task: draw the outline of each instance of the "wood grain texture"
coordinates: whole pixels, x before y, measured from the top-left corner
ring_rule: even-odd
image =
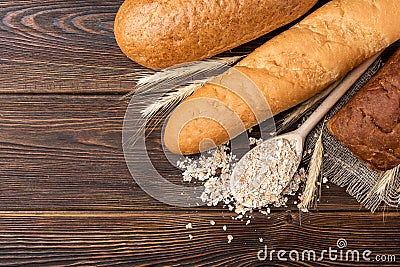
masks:
[[[173,209],[148,196],[134,181],[127,168],[122,149],[121,131],[127,103],[116,96],[22,95],[0,95],[0,167],[0,192],[1,210],[132,210]],[[317,210],[362,210],[359,204],[342,189],[330,184],[330,189],[323,188],[323,197]],[[181,173],[166,160],[160,147],[158,134],[153,134],[147,142],[147,149],[155,167],[164,177],[177,184],[182,184]],[[135,160],[142,163],[147,155],[144,147],[142,152],[138,154]],[[296,210],[295,206],[291,204],[290,209]],[[221,210],[221,206],[214,209]]]
[[[325,260],[321,262],[303,261],[283,262],[277,260],[276,253],[273,262],[259,262],[256,253],[267,245],[269,250],[321,250],[335,247],[338,238],[346,238],[349,249],[370,250],[376,255],[394,255],[400,262],[400,241],[398,213],[395,209],[372,214],[364,209],[342,189],[328,183],[330,188],[323,187],[321,203],[313,213],[300,215],[293,203],[286,208],[272,209],[271,219],[256,213],[248,226],[245,221],[232,220],[233,213],[222,207],[179,208],[166,205],[148,196],[135,182],[128,171],[122,150],[121,134],[124,117],[128,102],[120,99],[121,94],[129,92],[135,85],[137,78],[151,72],[127,59],[120,51],[114,40],[112,29],[114,17],[122,0],[97,1],[93,0],[74,0],[68,1],[52,0],[36,1],[19,0],[15,1],[0,1],[0,266],[247,266],[378,266],[377,262],[349,262]],[[146,141],[148,152],[157,171],[176,184],[182,184],[180,174],[165,158],[161,152],[158,128]],[[283,29],[281,29],[221,55],[226,56],[248,53]],[[400,45],[398,41],[384,53],[385,58]],[[141,163],[146,155],[139,153],[135,159]],[[228,233],[234,237],[231,244],[226,243]],[[194,225],[190,231],[184,227],[189,222]],[[387,262],[381,266],[398,266],[392,262]],[[215,220],[216,226],[210,226],[210,220]],[[227,231],[222,230],[222,225],[227,225]],[[193,240],[189,240],[189,234],[193,234]],[[322,0],[317,7],[328,1]],[[265,243],[258,242],[261,236]]]
[[[0,92],[41,93],[125,93],[130,91],[135,85],[138,78],[153,72],[148,69],[142,67],[126,58],[116,44],[113,32],[113,24],[116,13],[123,0],[100,1],[88,0],[61,1],[57,0],[31,1],[18,0],[16,1],[1,1],[0,6]],[[243,55],[252,51],[281,30],[281,29],[256,40],[221,54],[221,56]],[[321,6],[326,0],[316,4]]]
[[[152,72],[127,59],[119,49],[114,39],[113,26],[115,15],[122,1],[63,1],[48,0],[44,1],[1,1],[0,16],[0,92],[57,93],[61,92],[76,93],[124,93],[132,90],[138,77]],[[248,51],[255,48],[261,42],[255,42],[248,47]]]
[[[153,72],[131,61],[122,54],[115,41],[113,31],[113,24],[116,12],[123,1],[119,0],[107,1],[86,1],[82,0],[66,1],[49,0],[41,1],[20,1],[5,1],[0,3],[0,93],[81,93],[116,94],[127,93],[133,89],[138,78]],[[290,26],[293,23],[232,50],[224,52],[220,56],[242,55],[249,53],[269,39]],[[314,9],[324,4],[328,0],[318,1]]]
[[[0,80],[0,92],[29,92],[38,93],[47,92],[51,93],[62,92],[80,93],[85,92],[109,92],[116,93],[129,90],[135,85],[134,79],[138,73],[148,73],[148,71],[127,59],[120,51],[114,39],[113,32],[113,21],[118,8],[122,1],[48,1],[8,1],[2,2],[0,12],[0,48],[2,52],[0,58],[1,71]]]
[[[392,230],[400,227],[397,213],[386,213],[384,222],[382,216],[372,216],[368,213],[354,213],[346,212],[310,214],[299,217],[297,213],[273,213],[269,219],[257,214],[247,226],[242,221],[234,221],[218,212],[186,212],[168,211],[147,213],[138,211],[130,213],[83,213],[75,212],[53,213],[0,213],[0,266],[178,266],[270,266],[271,262],[275,266],[377,266],[374,256],[381,255],[393,255],[399,260],[400,233]],[[300,254],[305,250],[314,250],[319,258],[322,250],[330,248],[339,250],[334,255],[340,255],[340,251],[358,250],[360,254],[360,261],[346,261],[345,255],[341,260],[332,261],[328,258],[320,262],[307,259],[307,254],[304,261],[279,261],[276,253],[280,250],[297,250]],[[265,250],[265,244],[268,251],[275,250],[272,262],[268,258],[264,261],[258,261],[257,254],[259,250]],[[371,262],[362,259],[363,250],[372,250]],[[347,247],[339,249],[336,242],[341,238],[347,239]],[[382,266],[396,266],[396,262],[388,262]],[[227,234],[233,236],[232,242],[228,244]],[[185,229],[187,223],[192,223],[192,229]],[[374,232],[364,226],[369,225],[374,226]],[[214,220],[216,224],[212,227],[209,220]],[[222,230],[223,225],[228,226],[226,231]],[[189,233],[194,237],[189,240]],[[263,244],[258,239],[263,237]]]

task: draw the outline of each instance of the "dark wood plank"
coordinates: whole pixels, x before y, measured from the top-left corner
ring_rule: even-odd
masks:
[[[235,221],[231,219],[234,214],[221,207],[176,208],[161,203],[147,195],[134,181],[127,169],[121,146],[121,128],[127,104],[116,95],[126,93],[134,87],[137,78],[151,72],[129,60],[121,53],[115,42],[112,31],[114,16],[123,0],[95,1],[80,0],[64,1],[55,0],[35,1],[0,1],[0,233],[0,266],[246,266],[354,266],[367,265],[376,266],[378,262],[310,261],[283,262],[277,260],[276,253],[272,262],[257,260],[257,252],[267,245],[269,250],[314,250],[319,252],[330,247],[335,249],[338,238],[346,238],[349,249],[362,251],[369,249],[376,255],[393,255],[400,261],[400,242],[398,212],[370,214],[342,189],[330,184],[330,188],[323,188],[322,202],[313,213],[300,215],[293,204],[286,208],[274,209],[269,219],[258,213],[248,226],[245,221]],[[157,132],[147,142],[149,153],[158,171],[173,182],[181,185],[179,173],[162,157]],[[290,25],[221,55],[226,56],[247,53]],[[385,52],[385,58],[400,45],[398,42]],[[227,234],[234,237],[232,244],[227,244]],[[193,230],[185,229],[185,224],[193,223]],[[43,93],[48,95],[30,95],[25,93]],[[144,156],[138,155],[136,161],[141,162]],[[216,226],[210,226],[210,220],[215,220]],[[223,225],[229,226],[227,231],[222,230]],[[72,92],[87,95],[71,95]],[[193,234],[193,240],[189,240],[189,234]],[[399,265],[392,262],[386,266]],[[258,242],[261,236],[265,243]]]
[[[139,77],[152,73],[149,69],[144,68],[126,58],[116,44],[113,33],[113,20],[122,0],[96,1],[77,0],[71,1],[48,0],[42,1],[2,1],[0,12],[0,93],[125,93],[131,91]],[[250,52],[283,30],[289,28],[293,23],[257,39],[220,55],[221,56],[242,55]],[[328,1],[324,0],[319,2],[313,10]]]
[[[118,96],[21,95],[20,95],[0,95],[0,194],[1,210],[143,210],[172,208],[146,195],[136,184],[128,171],[122,149],[121,131],[127,103]],[[341,188],[331,185],[329,189],[324,188],[322,202],[317,208],[321,210],[361,210],[360,205]],[[158,140],[154,136],[148,142],[148,150],[158,171],[172,182],[182,184],[180,174],[163,156]],[[143,148],[143,154],[134,159],[141,162],[146,154]],[[289,209],[297,210],[292,204]],[[220,206],[213,210],[221,210]]]
[[[117,11],[123,0],[98,1],[94,0],[78,0],[64,1],[56,0],[34,1],[16,0],[18,1],[1,1],[0,6],[0,93],[28,92],[33,93],[123,93],[131,91],[138,78],[151,72],[126,58],[116,44],[113,33],[113,23]],[[276,34],[290,26],[288,25],[263,37],[221,54],[221,56],[228,56],[249,53]],[[320,6],[328,0],[322,0],[316,6]]]
[[[162,212],[98,213],[64,212],[60,213],[39,212],[35,213],[0,213],[0,266],[179,266],[268,266],[272,264],[276,266],[378,266],[375,256],[393,255],[398,262],[400,258],[400,238],[398,213],[387,213],[384,218],[379,214],[342,212],[309,214],[301,217],[296,213],[274,212],[270,219],[257,214],[246,227],[245,222],[233,221],[228,217],[224,217],[218,212],[188,212],[164,211]],[[332,252],[331,256],[337,255],[337,260],[329,260],[327,253],[323,261],[308,260],[306,253],[305,260],[301,260],[301,255],[304,250],[315,250],[318,259],[323,251],[330,248],[338,252]],[[279,261],[277,255],[278,250],[285,250],[287,259],[290,251],[295,249],[300,255],[300,261]],[[257,257],[257,252],[264,250],[266,245],[269,253],[274,249],[272,262],[268,258],[261,262]],[[349,255],[346,262],[346,250],[357,250],[360,254],[359,261]],[[341,250],[337,246],[338,239],[345,239],[348,245]],[[373,252],[368,256],[372,261],[367,261],[362,258],[362,253],[366,250]],[[379,266],[397,266],[399,263],[393,262],[379,263]],[[228,244],[227,234],[233,236],[232,242]],[[185,229],[187,223],[192,223],[193,229]],[[209,220],[213,220],[217,223],[212,227]],[[222,230],[223,225],[228,226],[226,231]],[[189,233],[194,237],[189,240]],[[263,237],[263,244],[258,239]],[[343,254],[340,261],[340,250]]]
[[[150,72],[127,59],[118,48],[113,35],[113,23],[116,12],[123,1],[119,0],[111,1],[66,1],[49,0],[45,1],[2,1],[0,11],[0,66],[0,92],[52,92],[109,92],[116,93],[129,91],[134,87],[136,76]]]
[[[107,1],[85,1],[81,0],[69,1],[48,0],[44,1],[4,1],[0,3],[0,92],[11,92],[54,93],[58,92],[81,93],[125,93],[131,91],[138,77],[150,73],[150,70],[142,67],[126,58],[116,44],[113,33],[113,24],[116,13],[123,0]],[[254,49],[261,42],[255,42],[248,47],[247,51]]]

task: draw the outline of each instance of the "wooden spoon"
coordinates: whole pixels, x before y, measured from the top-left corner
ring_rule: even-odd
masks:
[[[302,125],[300,128],[291,132],[274,137],[265,141],[248,152],[238,161],[231,175],[230,183],[231,191],[236,200],[244,206],[258,208],[275,201],[278,196],[285,190],[295,174],[302,159],[303,149],[305,140],[308,134],[333,106],[359,78],[377,58],[381,54],[377,54],[369,59],[349,73],[337,86],[321,104]],[[279,163],[274,162],[273,169],[283,171],[284,175],[273,175],[267,174],[268,170],[271,172],[271,160],[273,161],[275,156],[279,158],[279,147],[286,147],[282,144],[288,144],[288,142],[293,146],[292,150],[296,155],[289,161],[286,160],[285,166],[275,166]],[[284,151],[285,155],[292,155]]]

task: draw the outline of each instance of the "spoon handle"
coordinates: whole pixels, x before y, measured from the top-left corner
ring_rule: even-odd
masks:
[[[347,75],[329,95],[321,104],[310,116],[297,130],[298,133],[304,140],[308,134],[325,115],[333,106],[347,91],[359,78],[378,57],[381,54],[379,53],[367,60],[352,71]]]

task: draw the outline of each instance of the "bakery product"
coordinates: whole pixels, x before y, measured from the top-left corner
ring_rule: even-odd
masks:
[[[258,124],[269,117],[296,105],[316,94],[371,56],[384,49],[400,38],[400,9],[398,0],[334,0],[325,5],[288,30],[268,41],[224,74],[215,82],[206,84],[179,105],[171,115],[165,128],[164,141],[168,149],[175,153],[191,154],[206,150],[225,142],[247,129]],[[235,84],[235,88],[230,87]]]
[[[318,0],[288,0],[284,1],[266,0],[195,0],[188,1],[172,0],[126,0],[121,6],[115,19],[114,31],[117,42],[123,52],[131,59],[144,66],[155,69],[165,68],[179,63],[193,61],[207,58],[250,41],[292,21],[305,14]]]
[[[365,85],[360,90],[327,124],[329,130],[341,143],[347,147],[371,169],[379,171],[384,171],[395,167],[400,164],[400,48],[395,53],[378,73]]]

